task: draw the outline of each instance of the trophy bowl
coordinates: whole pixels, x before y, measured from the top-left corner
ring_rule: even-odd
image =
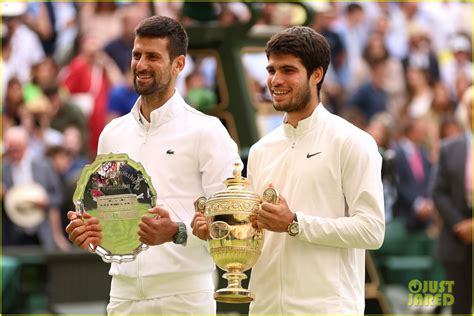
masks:
[[[222,277],[228,280],[228,287],[215,291],[214,298],[217,302],[232,303],[248,303],[255,299],[255,295],[242,287],[241,280],[248,278],[244,272],[253,267],[260,255],[264,239],[264,231],[253,227],[252,222],[262,202],[278,203],[278,193],[272,187],[265,190],[262,198],[257,194],[247,190],[248,180],[241,176],[241,164],[234,164],[233,177],[223,181],[228,186],[226,190],[218,192],[210,198],[202,197],[196,200],[195,205],[196,211],[204,214],[208,221],[209,237],[208,242],[211,255],[216,265],[226,272]]]

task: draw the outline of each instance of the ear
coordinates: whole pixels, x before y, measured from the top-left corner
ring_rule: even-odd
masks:
[[[323,77],[323,68],[321,67],[317,67],[313,72],[310,78],[311,84],[315,86],[317,86],[322,79]]]
[[[184,69],[185,63],[185,57],[184,55],[180,55],[176,57],[173,62],[173,70],[178,74]]]

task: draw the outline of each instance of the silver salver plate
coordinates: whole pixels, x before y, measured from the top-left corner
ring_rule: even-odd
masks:
[[[152,185],[151,179],[141,164],[130,159],[127,154],[106,154],[98,155],[94,162],[83,169],[72,200],[76,206],[76,212],[82,216],[86,212],[97,218],[101,226],[102,232],[101,243],[93,251],[100,256],[102,260],[109,263],[114,262],[120,263],[133,261],[140,252],[146,250],[148,246],[140,242],[138,234],[140,220],[143,215],[149,215],[148,210],[156,205],[156,192]]]

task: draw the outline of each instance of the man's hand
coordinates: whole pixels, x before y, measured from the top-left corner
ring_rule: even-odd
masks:
[[[432,218],[435,214],[436,210],[433,202],[431,199],[423,198],[421,198],[419,203],[417,203],[415,211],[416,211],[416,217],[421,220],[428,220]]]
[[[100,224],[98,219],[91,216],[89,213],[85,212],[82,219],[76,212],[70,211],[66,214],[70,222],[65,229],[68,235],[69,240],[82,249],[86,249],[91,250],[88,245],[92,245],[94,250],[100,243],[102,237]],[[84,222],[83,218],[88,220]]]
[[[292,222],[294,217],[294,213],[290,210],[285,199],[280,195],[278,204],[272,204],[267,202],[263,202],[260,207],[257,214],[256,220],[256,224],[258,228],[266,229],[271,231],[278,232],[287,232],[288,225]]]
[[[150,217],[145,215],[141,218],[141,222],[139,224],[139,230],[138,235],[140,236],[139,240],[143,243],[149,245],[159,245],[168,242],[173,241],[174,237],[178,231],[178,223],[171,221],[168,211],[163,208],[157,206],[147,212],[156,216],[154,217]]]
[[[208,221],[204,215],[205,214],[199,213],[201,212],[196,212],[191,223],[192,231],[193,234],[199,238],[205,241],[209,239]]]
[[[466,244],[472,244],[472,233],[473,223],[472,218],[468,218],[456,224],[455,224],[453,229],[456,235]]]

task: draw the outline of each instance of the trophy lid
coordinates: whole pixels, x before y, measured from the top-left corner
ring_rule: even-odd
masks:
[[[249,182],[245,177],[241,176],[242,166],[240,163],[234,163],[233,176],[234,177],[227,178],[224,182],[229,190],[246,190],[249,184]]]
[[[246,178],[241,175],[242,169],[243,169],[241,163],[235,162],[233,172],[233,177],[228,178],[223,182],[227,187],[227,189],[216,193],[212,199],[225,198],[233,197],[243,199],[261,200],[258,194],[255,193],[248,190],[249,182]]]

